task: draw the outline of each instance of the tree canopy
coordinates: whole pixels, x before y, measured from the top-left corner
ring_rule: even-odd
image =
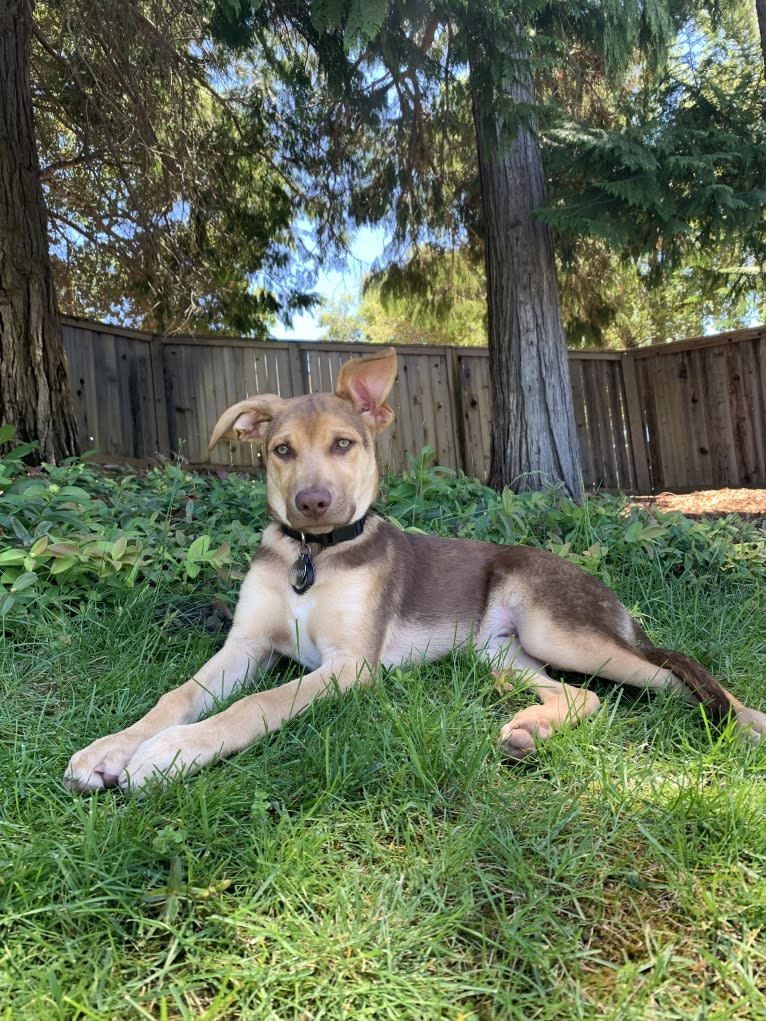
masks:
[[[372,335],[419,327],[425,339],[463,343],[481,338],[487,313],[472,296],[483,287],[483,233],[468,59],[484,33],[477,75],[495,98],[499,67],[513,68],[502,45],[485,49],[492,30],[507,48],[509,19],[489,4],[481,17],[455,4],[416,2],[226,3],[132,0],[115,9],[64,1],[36,8],[32,74],[39,146],[59,300],[67,312],[161,330],[220,329],[263,337],[275,318],[312,305],[313,272],[321,262],[344,257],[347,233],[359,224],[382,224],[393,241],[369,282],[363,313]],[[635,344],[700,331],[701,324],[737,325],[760,310],[764,160],[764,76],[754,12],[748,2],[710,8],[654,2],[645,6],[533,4],[519,12],[539,100],[534,110],[549,194],[540,215],[554,231],[566,333],[571,344]],[[505,105],[509,136],[529,111]]]
[[[277,102],[268,69],[261,61],[237,60],[210,35],[207,3],[172,0],[130,0],[115,6],[63,1],[37,7],[31,72],[42,177],[48,207],[53,265],[61,306],[68,312],[161,331],[220,329],[263,337],[273,317],[311,304],[304,277],[292,258],[297,248],[292,222],[301,199],[279,153],[280,138],[273,111]]]
[[[161,330],[222,329],[263,336],[274,317],[312,304],[311,269],[343,256],[350,231],[362,224],[383,224],[393,240],[367,290],[382,332],[406,317],[433,338],[477,337],[477,296],[484,285],[493,392],[493,483],[516,483],[532,470],[577,492],[577,460],[554,251],[565,283],[564,314],[578,342],[620,331],[625,343],[642,342],[631,315],[644,282],[653,324],[676,322],[684,288],[714,300],[696,301],[695,316],[744,314],[762,277],[766,102],[753,13],[742,1],[726,8],[685,0],[571,3],[440,0],[129,0],[118,7],[63,0],[35,9],[30,80],[32,85],[41,167],[34,170],[48,203],[53,268],[64,310]],[[21,40],[29,23],[15,4],[11,26]]]
[[[677,17],[662,61],[654,49],[642,58],[638,49],[628,55],[628,74],[616,75],[605,52],[593,48],[586,33],[577,38],[564,33],[568,46],[540,24],[535,66],[540,101],[536,110],[548,186],[547,201],[536,214],[553,228],[565,327],[570,346],[631,345],[675,339],[715,328],[732,328],[764,317],[763,220],[766,155],[763,139],[766,86],[752,5],[736,3],[719,12],[698,9],[690,17]],[[479,279],[483,271],[474,254],[484,241],[476,206],[475,159],[469,148],[451,145],[450,187],[441,192],[444,221],[441,233],[427,226],[445,252],[465,252]],[[407,252],[378,269],[372,285],[392,323],[419,319],[422,257],[411,238]],[[440,326],[432,322],[426,336],[445,341],[449,317],[467,312],[457,293],[455,306],[443,301],[430,310],[443,315]],[[454,102],[448,139],[464,138],[471,117],[465,103]],[[481,330],[481,314],[474,321],[474,330]],[[452,204],[443,202],[445,193],[454,195]]]

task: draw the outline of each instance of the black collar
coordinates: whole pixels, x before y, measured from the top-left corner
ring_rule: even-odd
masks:
[[[359,536],[363,531],[366,519],[366,514],[356,521],[350,524],[326,533],[316,534],[293,530],[282,523],[281,528],[283,534],[304,544],[315,544],[325,548],[343,543]]]

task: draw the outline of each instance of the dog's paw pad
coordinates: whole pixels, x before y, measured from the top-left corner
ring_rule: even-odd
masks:
[[[112,787],[116,785],[118,781],[119,772],[119,768],[106,761],[102,761],[93,767],[93,773],[99,775],[105,788]]]
[[[535,752],[537,743],[545,740],[551,735],[551,728],[547,722],[535,721],[520,721],[514,719],[503,727],[500,737],[501,748],[506,756],[519,762]]]
[[[73,755],[68,764],[64,777],[64,785],[73,791],[84,792],[112,787],[118,783],[118,778],[136,745],[135,739],[123,732],[99,739]]]

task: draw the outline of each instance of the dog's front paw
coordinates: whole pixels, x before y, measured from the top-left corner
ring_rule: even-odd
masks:
[[[194,724],[173,726],[141,744],[136,750],[120,774],[118,782],[122,789],[133,792],[154,783],[162,784],[174,779],[196,772],[218,755],[219,747],[209,747],[202,737],[201,724]]]
[[[80,792],[102,789],[115,786],[121,773],[140,743],[140,739],[133,736],[126,730],[96,740],[72,756],[65,771],[64,784],[71,789]]]

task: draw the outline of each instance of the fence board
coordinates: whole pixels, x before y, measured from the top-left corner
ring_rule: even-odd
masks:
[[[643,401],[640,394],[635,362],[626,352],[622,352],[621,363],[625,412],[625,422],[627,441],[626,445],[629,451],[636,491],[643,493],[651,493],[652,487],[650,457],[647,442],[647,431],[644,414]]]
[[[480,478],[487,478],[489,473],[491,445],[491,396],[489,364],[485,351],[472,349],[456,351],[457,369],[458,407],[463,416],[463,464],[465,473]]]
[[[746,342],[728,348],[726,354],[732,412],[732,421],[738,476],[750,484],[766,479],[763,444],[764,437],[749,425],[751,417],[757,421],[759,416],[761,421],[766,420],[766,409],[763,402],[763,377],[756,376],[757,366],[752,343]]]
[[[662,469],[662,476],[666,475],[677,478],[680,486],[688,486],[688,475],[681,457],[688,456],[688,445],[679,448],[679,432],[682,421],[678,413],[682,405],[683,395],[679,392],[678,379],[677,358],[660,360],[647,361],[647,372],[644,378],[645,385],[649,386],[653,397],[654,421],[649,417],[649,427],[650,439],[657,455],[657,460]]]
[[[623,352],[569,352],[575,418],[585,485],[634,491],[766,484],[766,327]],[[265,391],[287,397],[309,391],[333,389],[343,360],[370,351],[370,345],[280,342],[260,344],[238,338],[206,337],[158,337],[115,327],[64,320],[64,332],[80,442],[84,448],[96,447],[109,456],[144,458],[179,450],[193,464],[232,465],[251,470],[259,465],[258,451],[253,444],[222,444],[209,453],[206,441],[218,416],[229,404]],[[489,469],[491,434],[491,384],[486,350],[399,345],[399,375],[391,402],[397,415],[393,428],[377,442],[383,468],[398,470],[426,444],[432,447],[439,462],[485,479]]]
[[[425,348],[417,353],[409,349],[399,360],[399,396],[400,408],[407,408],[411,413],[404,418],[405,426],[402,430],[400,438],[403,444],[403,453],[417,455],[424,446],[432,447],[438,463],[455,468],[460,467],[460,447],[453,414],[453,407],[446,353],[442,350]]]
[[[570,352],[569,360],[573,399],[575,422],[581,453],[583,479],[586,486],[631,491],[637,487],[637,482],[631,424],[629,420],[627,395],[623,373],[622,352]]]
[[[97,442],[96,438],[99,434],[96,395],[96,376],[93,362],[94,354],[94,346],[91,329],[77,328],[64,324],[63,328],[64,344],[68,359],[69,377],[78,429],[78,440],[81,450],[91,449]]]
[[[622,361],[609,362],[610,391],[613,396],[613,401],[610,413],[611,421],[611,433],[615,456],[617,486],[611,488],[618,488],[624,491],[634,491],[637,487],[631,435],[627,411],[627,404],[624,379],[622,371]]]
[[[111,328],[78,328],[66,321],[63,325],[64,344],[70,364],[79,438],[83,448],[98,447],[107,454],[136,458],[151,456],[159,447],[151,340],[149,336],[111,332]]]
[[[572,387],[574,419],[581,459],[581,468],[585,485],[589,484],[596,474],[596,469],[589,428],[583,378],[583,361],[573,359],[570,363],[570,382]]]
[[[685,478],[687,485],[693,480],[707,478],[712,441],[710,434],[710,422],[706,406],[704,370],[702,357],[694,357],[700,353],[687,350],[679,354],[686,373],[686,385],[688,390],[686,408],[688,417],[685,423],[681,421],[688,429],[686,448],[687,462],[687,470],[682,476],[679,470],[677,474],[678,479]],[[679,418],[677,411],[674,417]]]
[[[616,359],[602,363],[603,389],[600,406],[602,410],[603,461],[605,466],[603,487],[608,488],[630,489],[631,485],[627,477],[627,469],[625,458],[624,430],[620,388],[617,376],[620,362]],[[605,395],[607,400],[602,400]]]
[[[585,375],[585,392],[588,405],[588,417],[590,425],[591,443],[595,456],[596,476],[589,482],[600,488],[614,488],[619,485],[615,454],[615,439],[611,428],[610,403],[613,396],[609,389],[608,362],[599,361],[592,363]]]

